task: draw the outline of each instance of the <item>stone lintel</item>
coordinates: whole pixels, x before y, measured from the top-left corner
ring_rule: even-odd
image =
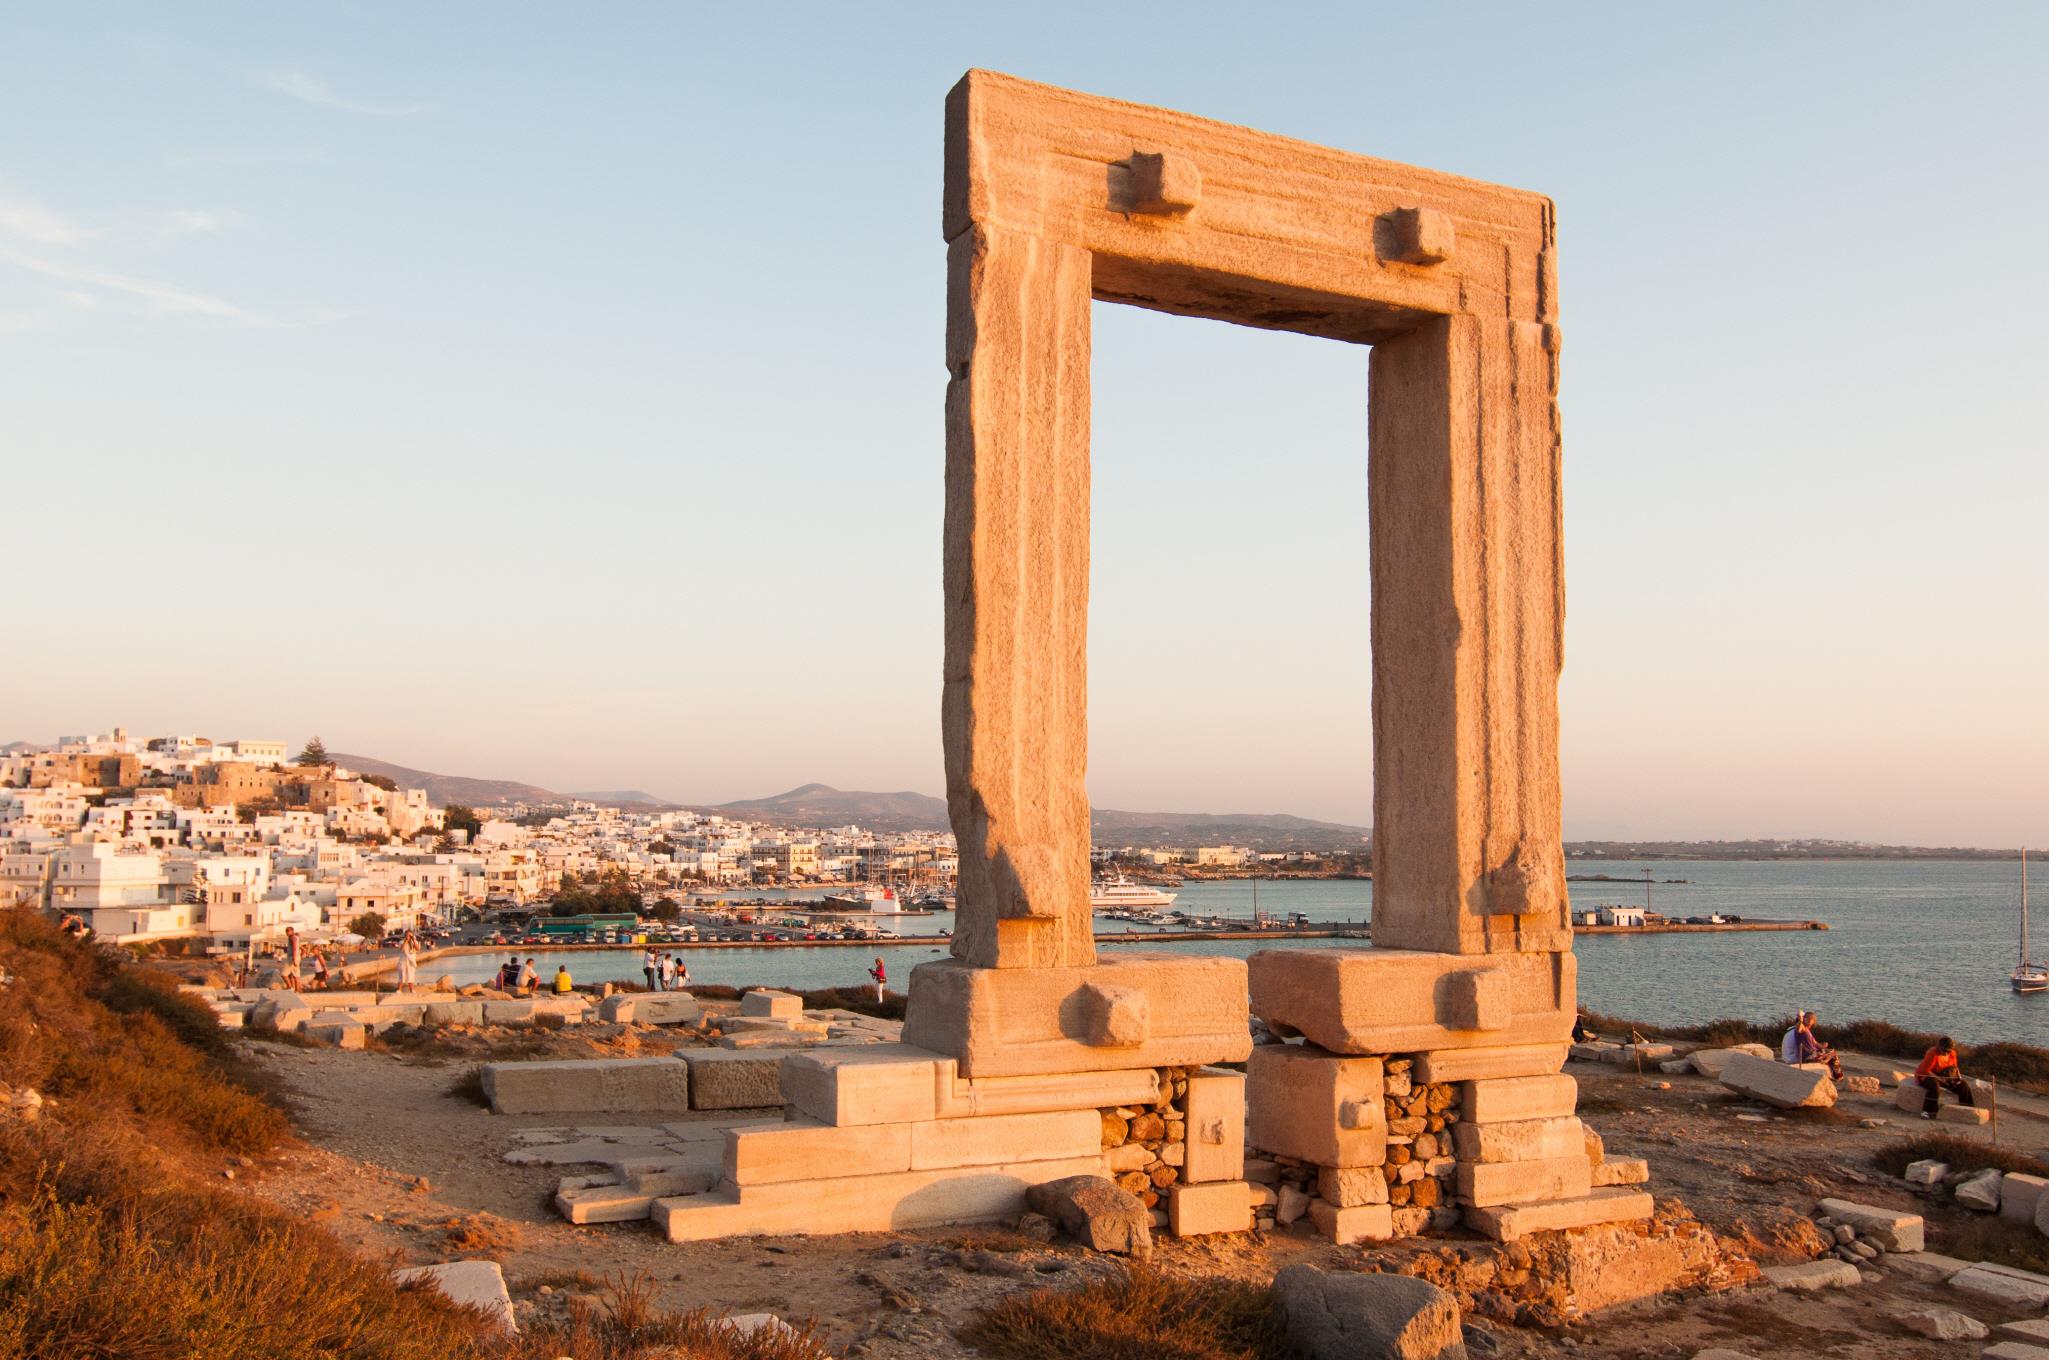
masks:
[[[1591,1164],[1582,1149],[1571,1154],[1540,1160],[1486,1163],[1461,1162],[1457,1167],[1455,1184],[1459,1197],[1465,1202],[1478,1207],[1582,1198],[1591,1190]]]
[[[1275,948],[1254,952],[1248,961],[1251,1011],[1267,1022],[1278,1022],[1331,1052],[1392,1054],[1457,1048],[1564,1042],[1569,1039],[1576,1003],[1576,961],[1570,953],[1514,953],[1471,955],[1380,948],[1336,949]]]
[[[1086,968],[980,968],[953,959],[922,964],[912,970],[903,1042],[954,1058],[962,1077],[1056,1074],[1243,1061],[1252,1050],[1246,1006],[1245,962],[1230,958],[1123,952]],[[1149,1019],[1145,1037],[1137,1043],[1095,1041],[1129,1038],[1128,1033],[1104,1033],[1100,1000],[1105,991],[1144,996]]]

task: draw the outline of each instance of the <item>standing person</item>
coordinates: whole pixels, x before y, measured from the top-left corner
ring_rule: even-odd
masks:
[[[518,989],[523,992],[530,993],[539,988],[540,981],[535,958],[529,957],[519,971],[517,979]]]
[[[315,988],[323,991],[328,989],[328,968],[323,949],[316,947],[312,954],[312,968]]]
[[[295,992],[301,990],[301,960],[300,941],[294,926],[288,926],[286,931],[284,979],[286,987]]]
[[[405,932],[400,944],[398,957],[399,991],[409,992],[415,989],[417,976],[418,942],[411,929]]]
[[[672,952],[658,957],[657,968],[663,990],[676,990],[679,971],[678,960]]]
[[[671,987],[678,990],[686,989],[689,984],[689,975],[683,956],[673,953],[669,957],[671,968]]]
[[[662,968],[655,950],[651,946],[644,951],[643,960],[643,971],[647,987],[651,993],[663,990]]]
[[[1944,1035],[1926,1051],[1914,1074],[1924,1092],[1922,1119],[1933,1119],[1937,1111],[1941,1091],[1947,1089],[1963,1107],[1974,1106],[1974,1097],[1969,1084],[1962,1076],[1954,1039]]]
[[[873,979],[876,989],[876,999],[878,1006],[884,1004],[884,995],[886,984],[886,967],[882,957],[877,956],[868,974]]]

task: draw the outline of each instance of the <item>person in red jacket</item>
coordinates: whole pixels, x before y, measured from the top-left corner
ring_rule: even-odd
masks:
[[[1915,1076],[1924,1091],[1924,1103],[1921,1118],[1933,1119],[1939,1103],[1940,1092],[1947,1088],[1961,1104],[1968,1107],[1975,1104],[1969,1083],[1962,1076],[1953,1038],[1944,1036],[1928,1049],[1916,1069]]]
[[[867,972],[875,984],[878,1007],[884,1003],[884,995],[886,983],[886,970],[883,958],[878,955],[874,961],[874,966]]]

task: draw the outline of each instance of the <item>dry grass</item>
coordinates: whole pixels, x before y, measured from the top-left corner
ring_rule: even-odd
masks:
[[[2038,1273],[2049,1272],[2049,1241],[2031,1225],[2012,1222],[1995,1216],[1974,1214],[1962,1222],[1943,1230],[1939,1245],[1944,1254],[1954,1255],[1966,1260],[1985,1260]]]
[[[1286,1351],[1267,1288],[1221,1277],[1185,1279],[1134,1266],[1111,1277],[1069,1290],[1043,1290],[1004,1300],[962,1331],[962,1339],[990,1355],[1026,1360],[1250,1360],[1280,1360]]]
[[[1910,1163],[1923,1160],[1935,1160],[1947,1163],[1953,1171],[1974,1171],[1989,1168],[2049,1177],[2049,1162],[2032,1155],[1967,1137],[1941,1133],[1932,1133],[1888,1143],[1874,1154],[1873,1161],[1880,1169],[1893,1176],[1902,1176]]]
[[[116,953],[64,937],[30,912],[0,912],[0,965],[14,980],[0,989],[0,1081],[55,1097],[38,1122],[0,1121],[0,1360],[554,1360],[822,1360],[827,1353],[806,1338],[777,1335],[745,1340],[705,1314],[660,1315],[645,1282],[623,1282],[559,1323],[542,1320],[515,1339],[433,1291],[394,1286],[386,1263],[355,1254],[325,1230],[244,1196],[214,1179],[225,1156],[262,1154],[289,1139],[289,1125],[200,1007]],[[497,1237],[493,1223],[465,1227],[466,1243]]]

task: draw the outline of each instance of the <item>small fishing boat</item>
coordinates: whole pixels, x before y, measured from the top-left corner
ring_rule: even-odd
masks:
[[[2009,977],[2013,991],[2021,995],[2049,991],[2049,964],[2030,959],[2029,913],[2027,853],[2024,847],[2021,852],[2021,926],[2019,962]]]

